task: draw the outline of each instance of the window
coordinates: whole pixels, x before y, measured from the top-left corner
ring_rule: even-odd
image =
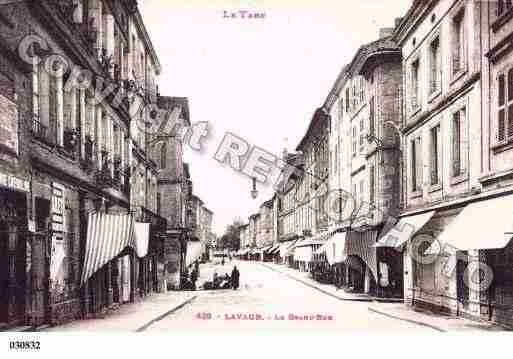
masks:
[[[346,88],[345,98],[346,112],[349,112],[350,109],[349,104],[350,106],[349,95],[349,88]]]
[[[364,148],[363,149],[364,143],[364,136],[365,138],[364,131],[364,119],[360,120],[360,126],[359,143],[359,152],[363,152]]]
[[[359,185],[359,195],[358,197],[360,202],[363,201],[364,195],[364,180],[360,180]]]
[[[500,142],[513,139],[513,68],[505,74],[500,74],[498,77],[498,112],[497,135],[497,140]]]
[[[418,59],[411,64],[411,110],[413,111],[417,109],[420,105],[420,93],[419,80],[420,60]]]
[[[364,100],[364,84],[365,86],[364,78],[362,77],[360,77],[359,85],[360,87],[360,102],[363,102]]]
[[[452,66],[453,74],[456,74],[463,70],[465,65],[465,35],[464,16],[464,12],[462,11],[453,19],[452,28]]]
[[[356,156],[357,143],[356,136],[356,127],[355,125],[352,129],[352,155],[355,156]]]
[[[369,169],[369,185],[370,189],[369,202],[372,204],[376,203],[375,202],[375,169],[374,165],[371,165]]]
[[[164,141],[164,143],[162,143],[160,150],[160,167],[161,169],[165,169],[166,168],[167,156],[167,145]]]
[[[463,175],[466,171],[466,158],[464,154],[466,150],[466,134],[465,130],[466,112],[465,107],[453,113],[452,120],[452,176],[457,177]]]
[[[429,89],[431,94],[437,92],[440,88],[440,69],[441,65],[440,48],[440,41],[438,35],[431,43],[429,48],[430,62],[430,85]]]
[[[498,0],[497,16],[501,16],[502,14],[506,12],[510,9],[512,5],[512,1],[510,0]]]
[[[430,146],[430,184],[435,185],[439,184],[440,147],[440,125],[434,127],[430,131],[430,137],[431,141]]]
[[[343,118],[344,110],[344,103],[343,98],[340,98],[339,103],[339,119],[342,119]]]
[[[353,198],[355,202],[358,202],[357,192],[357,188],[356,184],[353,184]]]
[[[370,108],[369,109],[370,113],[369,122],[369,135],[371,136],[375,136],[375,108],[374,97],[371,97],[369,104]]]
[[[421,139],[422,138],[418,137],[410,141],[412,142],[410,146],[411,150],[411,175],[412,173],[411,180],[412,192],[416,192],[422,189],[422,173],[421,144]]]

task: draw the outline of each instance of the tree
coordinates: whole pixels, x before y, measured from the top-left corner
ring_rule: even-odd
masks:
[[[225,233],[221,236],[220,241],[222,249],[229,249],[237,252],[240,248],[240,228],[243,224],[242,218],[236,218],[233,222],[226,227]]]

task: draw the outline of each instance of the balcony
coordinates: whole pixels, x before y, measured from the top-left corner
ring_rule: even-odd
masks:
[[[108,188],[113,186],[113,178],[111,172],[110,163],[111,162],[105,159],[105,158],[109,156],[107,151],[102,151],[102,158],[104,158],[103,162],[102,165],[101,169],[96,172],[95,176],[97,185],[101,188]]]
[[[64,130],[64,139],[63,148],[67,155],[75,159],[79,151],[78,150],[79,146],[80,132],[78,129],[69,129],[69,128]]]
[[[122,175],[124,176],[124,181],[121,189],[125,196],[129,197],[130,193],[130,184],[131,170],[129,166],[127,166],[123,171]]]
[[[121,161],[122,163],[120,155],[116,155],[114,159],[113,166],[114,164],[114,170],[113,172],[114,174],[112,183],[114,188],[121,190],[121,183],[123,172],[122,174]]]
[[[90,172],[94,167],[94,143],[90,135],[86,135],[85,137],[84,148],[84,157],[81,161],[81,166],[86,172]]]
[[[163,230],[167,227],[167,223],[166,219],[156,214],[150,210],[144,207],[142,207],[142,221],[144,222],[148,222],[157,229],[159,229]]]

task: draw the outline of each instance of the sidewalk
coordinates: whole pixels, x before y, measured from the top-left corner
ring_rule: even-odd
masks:
[[[59,326],[46,328],[42,331],[58,332],[71,331],[121,331],[125,332],[142,331],[154,322],[159,320],[192,301],[196,298],[196,292],[177,292],[155,293],[136,303],[132,303],[124,304],[110,313],[104,318],[99,318],[80,320]]]
[[[475,321],[460,317],[453,316],[435,313],[430,311],[415,308],[401,304],[375,303],[369,306],[369,311],[383,315],[388,317],[413,323],[431,328],[441,332],[466,331],[475,331],[479,330],[492,331],[503,331],[508,329],[492,323],[483,321]]]
[[[290,278],[324,293],[331,296],[335,297],[340,300],[353,301],[370,302],[401,303],[404,301],[399,298],[379,298],[362,293],[350,293],[346,292],[342,289],[337,289],[333,284],[323,284],[316,281],[312,278],[308,272],[303,272],[290,268],[285,265],[279,265],[267,262],[257,262],[265,267],[278,272]]]

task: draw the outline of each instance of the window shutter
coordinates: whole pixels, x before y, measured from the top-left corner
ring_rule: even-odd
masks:
[[[416,142],[415,151],[416,149],[416,164],[417,168],[416,172],[417,174],[416,178],[417,182],[417,190],[422,190],[422,175],[423,177],[422,170],[422,166],[423,168],[422,161],[421,138],[422,137],[417,137]]]
[[[370,102],[370,115],[369,132],[371,136],[374,136],[375,134],[375,106],[374,97],[371,97]]]
[[[503,141],[505,138],[505,126],[506,124],[504,104],[505,106],[505,92],[506,88],[505,79],[505,75],[501,73],[498,77],[498,101],[499,111],[498,109],[497,137],[498,141]]]
[[[458,176],[460,173],[460,167],[461,169],[460,161],[461,163],[460,152],[461,140],[460,136],[461,132],[460,127],[461,127],[460,116],[459,112],[453,113],[452,126],[452,160],[453,176]]]
[[[430,156],[430,181],[432,185],[437,183],[437,141],[436,134],[437,128],[432,128],[430,133],[431,137]]]
[[[467,173],[468,165],[469,151],[468,144],[467,121],[466,108],[459,111],[460,117],[460,135],[461,141],[460,148],[461,174]]]

